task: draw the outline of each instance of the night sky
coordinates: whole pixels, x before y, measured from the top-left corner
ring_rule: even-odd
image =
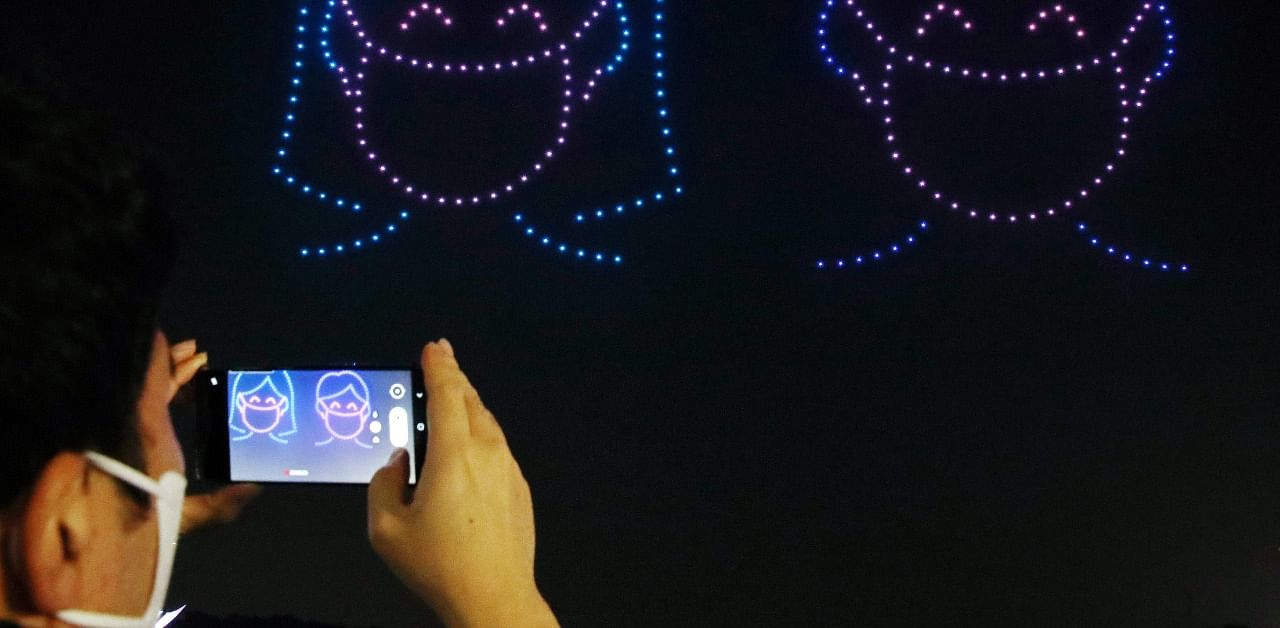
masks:
[[[94,2],[42,0],[8,7],[0,24],[6,67],[42,74],[110,117],[160,156],[185,241],[164,321],[171,339],[196,337],[217,366],[415,362],[421,343],[444,335],[501,423],[534,491],[540,588],[566,625],[809,625],[1280,626],[1280,428],[1277,424],[1277,139],[1273,98],[1279,11],[1272,2],[1171,2],[1179,36],[1175,66],[1135,125],[1128,161],[1075,215],[1034,226],[970,222],[930,203],[889,165],[879,124],[822,64],[813,40],[820,2],[667,2],[669,99],[685,195],[597,229],[569,224],[574,208],[632,184],[649,191],[661,179],[648,140],[656,130],[643,48],[573,129],[564,162],[525,198],[488,207],[418,210],[393,239],[353,256],[300,258],[300,245],[342,231],[350,218],[287,189],[270,171],[282,121],[298,5],[293,2]],[[169,601],[209,613],[293,617],[358,626],[432,626],[428,611],[399,586],[367,546],[362,488],[272,486],[237,524],[183,540]],[[1105,82],[1031,92],[960,89],[904,75],[899,108],[913,147],[940,177],[995,204],[1023,199],[980,195],[1004,182],[1045,199],[1092,167],[1116,127],[1114,99]],[[445,89],[423,103],[388,79],[403,127],[395,140],[418,160],[410,165],[460,181],[521,158],[550,123],[519,87],[487,105]],[[1016,28],[1042,6],[977,0],[965,4],[986,44],[972,44],[942,27],[931,44],[999,62],[1075,53],[1070,36],[1033,41]],[[620,267],[556,257],[520,233],[511,212],[526,210],[565,232],[626,254]],[[923,217],[932,226],[915,248],[870,270],[818,272],[813,261],[897,238]],[[1145,271],[1102,256],[1072,231],[1078,219],[1139,251],[1193,265],[1186,276]],[[1114,41],[1136,2],[1074,2],[1093,44]],[[319,146],[299,158],[348,185],[366,174]],[[904,41],[926,3],[874,2]],[[460,17],[493,16],[499,2],[457,3]],[[651,3],[631,0],[640,32],[650,23]],[[584,3],[545,4],[552,23]],[[175,414],[183,436],[194,431],[190,409]],[[391,202],[371,191],[370,210],[387,212]]]

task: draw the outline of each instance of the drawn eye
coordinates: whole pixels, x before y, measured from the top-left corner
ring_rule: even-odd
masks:
[[[330,404],[330,408],[334,410],[340,410],[341,406],[340,402],[335,401]]]
[[[256,404],[261,403],[261,399],[258,395],[254,395],[249,398],[249,401]]]
[[[348,409],[354,411],[358,409],[358,407],[354,402],[350,402],[346,405]]]

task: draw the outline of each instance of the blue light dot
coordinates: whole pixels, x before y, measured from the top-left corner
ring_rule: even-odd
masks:
[[[409,215],[407,211],[402,211],[399,216],[403,219],[408,219]]]
[[[523,218],[522,214],[516,214],[514,217],[515,222],[520,222],[524,219]]]
[[[303,256],[308,256],[309,254],[309,250],[305,248],[301,249],[300,254]]]

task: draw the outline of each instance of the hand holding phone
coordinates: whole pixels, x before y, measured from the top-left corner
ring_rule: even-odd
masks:
[[[538,591],[534,577],[535,529],[529,488],[497,422],[457,364],[452,347],[445,340],[425,346],[421,361],[427,391],[428,451],[420,482],[406,503],[404,485],[410,471],[407,455],[398,454],[376,474],[369,486],[369,534],[373,547],[400,579],[431,606],[449,626],[557,626],[556,619]]]

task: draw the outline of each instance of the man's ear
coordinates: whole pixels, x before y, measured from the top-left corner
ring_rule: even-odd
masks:
[[[94,535],[87,459],[79,453],[64,452],[57,455],[46,464],[35,483],[23,518],[21,554],[27,592],[36,612],[44,616],[59,610],[78,607],[85,578],[83,572],[88,566],[85,553]]]

